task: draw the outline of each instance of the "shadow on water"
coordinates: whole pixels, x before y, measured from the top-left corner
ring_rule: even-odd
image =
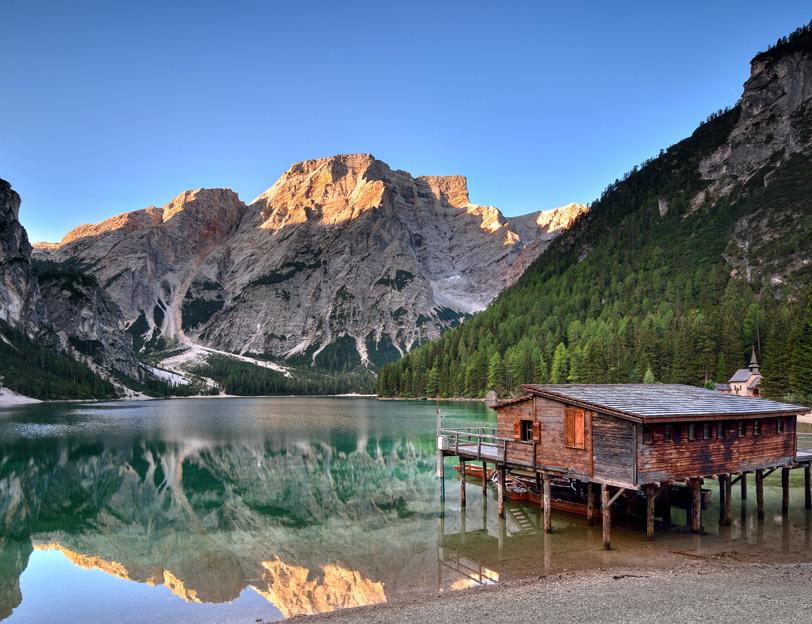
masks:
[[[0,411],[0,618],[11,622],[253,621],[322,612],[558,571],[609,566],[679,566],[708,557],[743,561],[810,556],[810,517],[798,502],[802,474],[792,474],[793,502],[788,520],[780,516],[780,488],[775,475],[765,483],[767,519],[757,522],[753,500],[747,501],[729,527],[718,527],[718,510],[712,507],[703,513],[704,532],[700,537],[687,532],[685,511],[673,511],[674,529],[649,543],[636,527],[615,527],[612,552],[602,550],[600,527],[587,527],[583,518],[553,513],[553,535],[541,532],[539,509],[510,503],[506,520],[497,518],[495,493],[469,483],[467,509],[459,510],[458,483],[448,470],[445,504],[441,503],[435,471],[434,404],[423,402],[381,402],[365,399],[300,398],[158,401],[140,403],[39,405]],[[493,421],[492,415],[479,403],[444,403],[447,421]]]

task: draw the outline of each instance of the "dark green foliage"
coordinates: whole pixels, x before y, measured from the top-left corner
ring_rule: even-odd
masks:
[[[172,384],[147,372],[141,381],[129,377],[118,371],[112,372],[118,381],[132,390],[139,392],[151,397],[159,398],[163,398],[175,396],[193,396],[201,394],[219,394],[219,390],[215,388],[208,389],[202,384],[196,384],[196,383],[181,385]]]
[[[42,260],[33,260],[32,265],[40,284],[46,285],[50,282],[59,281],[60,287],[71,293],[72,297],[80,299],[85,296],[84,291],[90,289],[95,289],[98,285],[95,277],[85,271],[81,264],[74,262],[66,262],[62,263]]]
[[[6,340],[0,339],[0,376],[2,376],[2,385],[22,394],[39,399],[90,399],[113,398],[116,394],[114,386],[94,373],[85,365],[63,354],[43,346],[0,321],[0,334]]]
[[[315,361],[316,366],[327,371],[334,371],[338,372],[352,370],[361,366],[361,359],[356,347],[355,338],[346,335],[338,338],[333,341],[328,345],[316,356]]]
[[[72,336],[69,339],[69,344],[82,354],[92,357],[100,355],[103,351],[104,345],[98,340],[85,340]]]
[[[799,28],[789,35],[781,38],[771,47],[767,50],[756,55],[753,60],[755,62],[767,61],[775,59],[785,55],[800,52],[804,52],[808,53],[812,52],[812,21],[806,25]]]
[[[131,334],[134,350],[137,351],[141,350],[144,345],[144,334],[150,329],[145,315],[142,310],[137,319],[127,327],[126,331]]]
[[[153,318],[155,327],[162,327],[165,315],[165,305],[161,300],[154,306],[153,313]]]
[[[381,370],[377,392],[384,396],[426,396],[430,381],[439,396],[481,396],[490,388],[509,394],[526,382],[620,383],[650,381],[704,385],[726,379],[735,369],[745,365],[753,343],[765,353],[764,374],[769,379],[774,365],[785,370],[767,392],[781,397],[800,388],[802,351],[801,306],[792,303],[809,287],[808,275],[798,270],[790,286],[773,287],[765,277],[786,267],[788,258],[809,243],[812,187],[812,161],[798,156],[774,171],[767,186],[759,175],[736,193],[711,205],[692,206],[692,200],[707,183],[698,178],[697,164],[725,140],[740,114],[737,107],[713,115],[689,137],[612,184],[592,206],[592,211],[546,250],[513,287],[503,292],[486,311]],[[735,257],[736,250],[727,248],[736,224],[748,215],[758,215],[755,224],[788,233],[778,241],[757,237],[748,257],[758,259],[765,274],[733,278],[725,257]],[[798,335],[793,344],[783,344],[787,335]],[[667,213],[660,216],[660,200],[667,203]],[[794,221],[798,227],[788,227],[786,220]]]
[[[383,334],[376,344],[374,334],[370,333],[366,338],[366,346],[369,360],[372,365],[379,368],[390,362],[395,360],[400,357],[400,353],[394,345],[389,334]]]
[[[351,392],[373,392],[375,383],[374,379],[369,372],[320,373],[315,371],[297,371],[289,378],[276,371],[224,356],[214,355],[208,357],[206,363],[199,366],[193,371],[197,374],[213,379],[229,394],[240,395],[308,395],[341,394]]]

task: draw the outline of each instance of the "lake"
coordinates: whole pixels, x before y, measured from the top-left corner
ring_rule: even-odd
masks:
[[[612,552],[602,550],[600,527],[586,527],[583,518],[553,513],[553,535],[540,532],[539,510],[510,502],[506,519],[498,519],[493,486],[484,496],[477,482],[469,481],[467,509],[460,513],[458,480],[448,466],[444,501],[435,474],[434,402],[380,401],[364,398],[298,398],[199,399],[81,404],[39,404],[0,409],[0,621],[11,623],[255,622],[398,600],[559,571],[614,566],[685,566],[707,557],[726,557],[733,561],[790,560],[810,557],[810,515],[802,509],[801,471],[793,471],[791,516],[780,516],[780,488],[775,474],[765,482],[767,520],[756,522],[754,500],[740,502],[734,488],[734,525],[720,528],[715,507],[703,513],[704,535],[696,536],[687,531],[685,512],[674,510],[675,529],[648,543],[638,527],[614,526]],[[494,414],[479,402],[441,402],[445,426],[495,422]],[[800,445],[812,446],[807,433]]]

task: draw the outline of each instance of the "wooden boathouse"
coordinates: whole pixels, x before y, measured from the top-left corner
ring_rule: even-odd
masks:
[[[704,479],[718,479],[720,496],[720,520],[723,525],[731,524],[731,487],[739,482],[743,498],[747,498],[747,473],[754,472],[758,518],[764,515],[763,480],[775,470],[782,470],[783,514],[789,511],[789,470],[802,467],[805,472],[805,507],[812,510],[810,475],[811,452],[796,452],[796,419],[809,408],[796,405],[717,392],[684,385],[652,384],[571,384],[562,385],[523,385],[524,396],[494,403],[498,421],[495,429],[444,429],[438,424],[438,473],[444,472],[444,456],[457,456],[461,475],[471,474],[470,463],[474,461],[485,489],[489,463],[496,467],[499,516],[503,516],[507,481],[514,473],[531,477],[543,497],[544,530],[551,531],[552,483],[564,481],[583,494],[587,521],[590,525],[599,509],[602,515],[604,548],[610,549],[612,506],[622,496],[631,510],[638,499],[644,498],[647,536],[653,537],[657,497],[665,525],[670,526],[670,498],[677,494],[689,501],[691,530],[701,530],[702,486]],[[461,478],[461,504],[465,505],[465,478]],[[596,500],[596,489],[600,489],[600,501]]]

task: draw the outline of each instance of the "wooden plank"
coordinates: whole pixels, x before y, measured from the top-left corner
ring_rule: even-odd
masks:
[[[671,515],[671,489],[672,485],[669,481],[662,490],[660,496],[662,500],[663,514],[663,524],[666,529],[670,529],[672,524]]]
[[[740,477],[741,481],[740,485],[741,489],[741,500],[747,500],[747,472],[743,472]]]
[[[545,474],[543,477],[543,511],[544,533],[550,533],[552,529],[551,522],[552,499],[551,498],[551,479],[549,475]]]
[[[755,471],[756,501],[757,513],[757,517],[760,521],[764,519],[764,492],[763,487],[764,475],[764,471],[760,469]]]
[[[602,529],[603,545],[604,549],[609,550],[611,549],[611,507],[609,497],[609,489],[606,484],[602,484],[601,487],[602,513]]]
[[[808,510],[812,509],[812,480],[810,472],[811,468],[809,463],[804,465],[804,489],[805,509]]]
[[[609,505],[611,505],[626,491],[625,488],[619,488],[617,492],[613,495],[609,501]]]
[[[725,491],[724,512],[724,526],[730,526],[732,515],[731,511],[732,501],[732,492],[731,479],[730,475],[726,475],[724,482]]]
[[[487,493],[487,462],[482,461],[482,481],[481,485],[483,494]]]
[[[654,517],[656,496],[655,491],[655,486],[651,485],[646,485],[646,535],[649,540],[653,539],[654,533]]]

